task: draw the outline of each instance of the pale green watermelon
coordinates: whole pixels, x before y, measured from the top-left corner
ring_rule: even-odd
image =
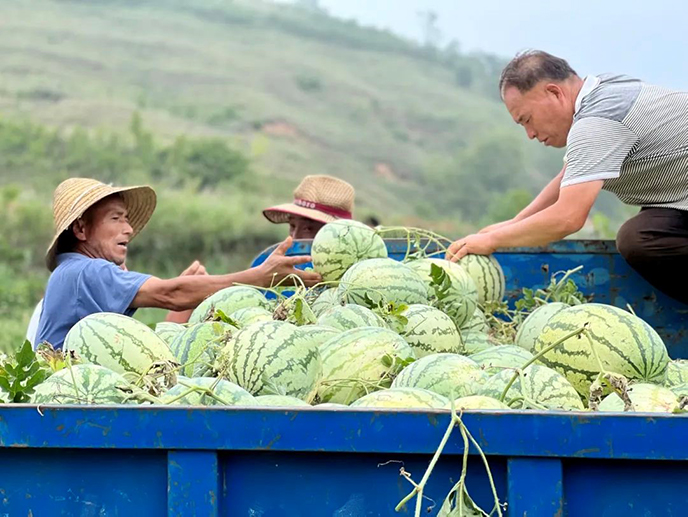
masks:
[[[331,409],[344,408],[349,407],[343,404],[331,403],[322,403],[317,405],[313,407],[315,407],[319,409]]]
[[[144,375],[154,363],[179,364],[168,346],[154,331],[144,324],[132,318],[120,314],[110,313],[96,313],[86,317],[73,326],[65,338],[64,350],[75,352],[82,362],[100,365],[120,374],[131,372]]]
[[[402,337],[390,330],[377,327],[364,327],[344,332],[321,345],[321,354],[323,363],[323,377],[317,394],[321,402],[331,402],[349,404],[369,392],[390,386],[393,378],[403,366],[397,363],[411,361],[416,358],[413,350]]]
[[[688,383],[688,360],[676,359],[678,360],[672,360],[668,363],[666,377],[665,386],[672,387]]]
[[[386,328],[387,326],[383,319],[368,308],[354,304],[347,304],[343,306],[337,305],[323,312],[318,318],[317,322],[319,326],[331,327],[343,331],[366,326],[374,326]]]
[[[388,258],[377,258],[364,260],[353,265],[342,277],[338,290],[338,296],[345,298],[347,302],[374,308],[380,304],[391,303],[398,305],[427,304],[428,300],[428,290],[425,282],[415,271],[404,264]]]
[[[470,332],[468,333],[462,333],[462,337],[464,342],[464,353],[470,356],[477,353],[491,348],[498,345],[488,334],[481,332]]]
[[[497,302],[502,301],[505,295],[505,291],[506,283],[502,268],[494,256],[491,255],[487,256],[470,254],[465,256],[457,263],[466,270],[473,280],[478,290],[478,303],[482,306],[489,302]]]
[[[344,304],[343,300],[339,297],[337,288],[330,288],[322,291],[313,302],[309,303],[314,314],[318,317],[328,310],[334,307],[343,305]]]
[[[640,383],[631,386],[626,390],[633,406],[630,411],[639,412],[653,412],[670,413],[678,409],[679,403],[677,395],[668,388],[652,384]],[[622,412],[626,409],[623,400],[615,393],[611,393],[603,399],[599,406],[599,411],[606,412]]]
[[[184,379],[165,393],[162,398],[162,402],[167,404],[217,406],[227,405],[232,406],[248,406],[255,405],[255,399],[249,392],[237,385],[222,379],[207,377],[192,378]],[[214,397],[203,391],[189,391],[191,387],[197,387],[203,390],[208,390],[213,393]]]
[[[464,323],[459,329],[462,334],[473,333],[488,333],[490,329],[485,315],[481,309],[477,307],[472,315],[467,322]],[[477,301],[477,294],[476,298]]]
[[[187,377],[202,376],[201,372],[207,373],[211,368],[219,351],[228,343],[237,329],[229,324],[217,321],[208,321],[193,325],[185,330],[176,337],[170,345],[170,349],[182,366],[180,372]]]
[[[491,410],[498,409],[511,409],[507,405],[494,398],[481,395],[472,395],[470,396],[462,397],[455,400],[454,403],[455,410],[462,410],[485,409]]]
[[[521,368],[534,357],[533,354],[522,348],[514,345],[500,345],[488,348],[480,352],[471,355],[470,358],[477,362],[490,374],[494,374],[505,368]]]
[[[487,376],[478,364],[469,358],[457,354],[447,353],[438,353],[420,358],[402,370],[392,384],[392,388],[423,388],[450,398],[456,398],[475,394],[480,390],[480,386],[487,381]]]
[[[258,406],[282,407],[301,406],[310,407],[310,404],[298,398],[284,395],[261,395],[254,398],[254,404]]]
[[[527,399],[547,409],[558,410],[583,410],[584,408],[582,400],[572,385],[568,382],[564,376],[552,369],[541,365],[532,364],[523,371],[521,375],[521,393]]]
[[[370,393],[360,398],[351,404],[351,407],[396,408],[401,409],[446,409],[450,407],[450,401],[445,397],[431,391],[419,388],[391,388]]]
[[[554,302],[539,307],[530,314],[520,325],[515,340],[515,344],[531,352],[534,350],[535,344],[538,338],[542,332],[545,326],[554,315],[568,307],[568,304],[558,302]]]
[[[276,394],[293,396],[310,402],[313,397],[322,373],[322,364],[319,349],[319,340],[315,338],[308,339],[295,325],[281,321],[273,321],[253,324],[238,331],[233,339],[223,351],[218,369],[229,380],[241,386],[254,395]]]
[[[336,281],[341,279],[344,274],[352,265],[365,259],[386,258],[388,255],[385,243],[375,230],[361,222],[350,220],[341,219],[327,224],[320,229],[313,240],[311,250],[312,261],[314,270],[322,275],[323,281]]]
[[[120,375],[107,368],[92,364],[78,364],[63,369],[56,372],[36,387],[30,403],[37,404],[118,404],[132,403],[137,401],[130,395],[136,390]]]
[[[336,336],[340,335],[343,332],[335,328],[318,325],[307,325],[299,327],[298,340],[305,340],[310,345],[321,347],[325,343]]]
[[[688,397],[688,383],[677,385],[670,387],[671,392],[672,391],[680,400],[682,397]]]
[[[412,348],[418,358],[431,354],[444,352],[463,353],[464,349],[460,333],[452,319],[440,310],[426,305],[415,304],[409,306],[402,314],[408,321],[400,333]]]
[[[443,259],[426,258],[412,261],[407,264],[418,273],[426,283],[430,294],[431,305],[435,306],[450,316],[458,328],[462,327],[474,316],[478,301],[478,295],[476,286],[468,274],[458,265]],[[446,272],[451,284],[447,291],[443,293],[441,299],[437,297],[435,290],[431,288],[432,282],[432,265],[440,267]]]
[[[669,360],[666,348],[658,334],[646,323],[635,315],[612,306],[594,303],[588,303],[567,308],[554,315],[546,325],[536,343],[534,352],[538,353],[563,338],[568,334],[588,324],[591,337],[605,370],[623,375],[629,379],[661,383],[665,381],[667,367]],[[599,367],[588,340],[583,336],[575,336],[548,352],[540,359],[541,363],[556,370],[565,376],[582,397],[588,397],[590,386],[599,373]]]
[[[168,345],[172,344],[171,343],[178,334],[184,331],[186,327],[181,324],[173,322],[164,321],[156,324],[155,327],[155,333]]]
[[[192,313],[189,319],[189,323],[193,324],[205,321],[213,317],[216,310],[221,310],[228,316],[238,310],[247,307],[261,307],[267,310],[270,310],[270,303],[265,297],[262,292],[255,288],[247,286],[231,286],[217,292],[204,300]]]
[[[481,387],[478,394],[500,400],[503,393],[515,373],[514,369],[504,369],[489,377],[485,383]],[[509,389],[504,400],[505,403],[510,406],[518,399],[522,398],[521,387],[521,377],[519,375]],[[522,407],[522,403],[517,401],[517,407]]]
[[[245,307],[235,311],[229,315],[229,318],[238,324],[242,328],[255,323],[273,320],[273,313],[262,307]]]

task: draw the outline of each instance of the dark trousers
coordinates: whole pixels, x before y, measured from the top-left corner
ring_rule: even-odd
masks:
[[[643,208],[638,214],[623,224],[618,233],[616,241],[618,250],[631,267],[658,290],[671,297],[684,303],[688,303],[688,212],[670,208]]]

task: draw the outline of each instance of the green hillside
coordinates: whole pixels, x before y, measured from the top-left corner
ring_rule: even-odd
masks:
[[[515,213],[561,167],[561,153],[528,141],[500,103],[495,87],[504,60],[488,55],[463,55],[454,50],[425,47],[386,32],[329,17],[324,13],[255,0],[3,0],[0,13],[0,253],[0,324],[12,324],[16,335],[24,328],[30,307],[39,298],[47,275],[41,258],[51,233],[50,195],[58,182],[72,175],[90,176],[116,183],[151,183],[160,194],[159,209],[132,249],[129,266],[163,275],[175,274],[194,258],[201,258],[214,273],[243,267],[256,252],[286,232],[265,222],[259,211],[271,202],[289,200],[293,188],[305,174],[330,173],[350,181],[357,188],[357,216],[375,215],[385,223],[424,226],[454,236]],[[606,200],[602,205],[613,217],[618,206]]]

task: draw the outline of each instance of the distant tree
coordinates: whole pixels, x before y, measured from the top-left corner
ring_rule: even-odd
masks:
[[[431,48],[438,48],[440,45],[443,38],[443,35],[437,24],[439,16],[435,11],[429,10],[425,11],[420,11],[417,13],[420,19],[423,42],[424,46]]]

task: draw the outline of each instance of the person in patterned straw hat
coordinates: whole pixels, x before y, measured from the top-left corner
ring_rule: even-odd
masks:
[[[448,249],[447,258],[457,260],[467,254],[490,254],[498,248],[543,245],[577,232],[584,226],[593,205],[602,189],[613,192],[623,203],[640,207],[639,213],[624,223],[617,234],[617,248],[628,264],[658,290],[682,303],[688,303],[688,276],[683,273],[688,255],[688,93],[652,85],[627,76],[609,73],[580,77],[565,60],[542,51],[531,50],[517,55],[502,71],[499,88],[502,99],[513,120],[525,129],[530,139],[536,139],[547,146],[567,149],[563,168],[530,204],[512,219],[492,225],[453,243]]]
[[[293,202],[279,205],[268,208],[263,211],[264,216],[270,221],[277,224],[289,223],[289,235],[294,239],[312,239],[325,224],[339,219],[352,219],[353,215],[355,192],[353,187],[348,183],[337,178],[325,175],[311,175],[305,177],[295,190]]]
[[[264,263],[254,268],[236,273],[220,275],[187,274],[171,279],[160,279],[150,275],[126,270],[124,266],[130,242],[145,226],[152,215],[156,205],[156,193],[148,186],[114,187],[92,179],[74,178],[63,182],[56,189],[53,203],[55,234],[48,248],[45,260],[51,275],[48,281],[34,347],[45,341],[60,349],[68,332],[81,318],[97,312],[113,312],[130,316],[140,307],[154,307],[177,311],[193,309],[208,296],[221,289],[239,283],[260,286],[268,286],[291,274],[298,275],[306,285],[313,285],[321,280],[317,273],[296,270],[294,266],[310,261],[310,257],[286,257],[285,253],[291,245],[291,237],[282,242]]]

